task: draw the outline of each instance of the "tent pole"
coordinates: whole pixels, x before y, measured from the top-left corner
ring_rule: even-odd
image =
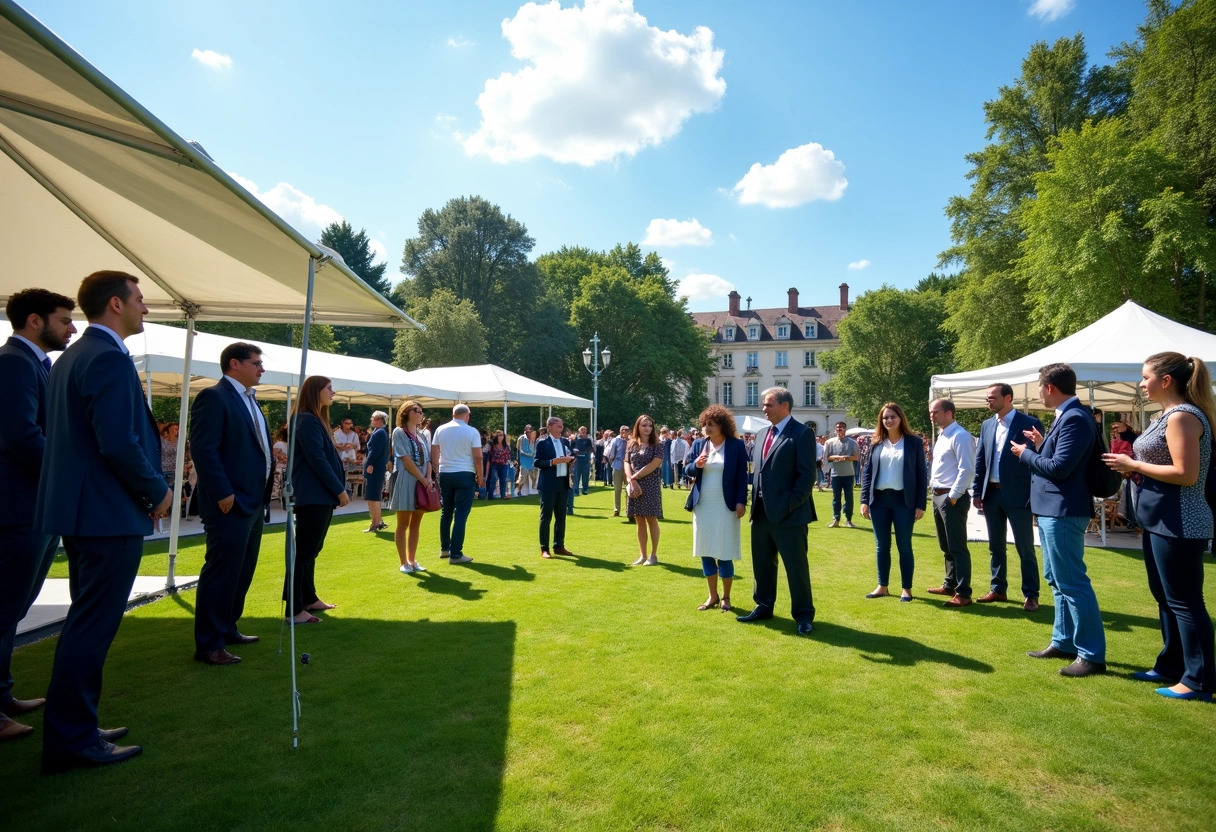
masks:
[[[174,478],[174,486],[175,504],[172,508],[170,525],[168,570],[166,580],[166,589],[172,590],[175,586],[175,567],[180,530],[181,514],[181,502],[183,491],[185,448],[187,434],[192,353],[195,330],[194,308],[188,308],[186,314],[186,340],[181,382],[182,386],[179,408],[179,430]]]
[[[508,431],[508,403],[504,401],[503,408],[503,419],[504,425],[503,430],[504,436]]]
[[[145,363],[145,385],[146,399],[149,409],[151,409],[153,403],[151,374]]]

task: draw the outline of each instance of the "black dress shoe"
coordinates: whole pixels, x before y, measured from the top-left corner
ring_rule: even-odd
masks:
[[[234,633],[236,634],[226,636],[225,641],[228,645],[256,643],[260,641],[260,637],[255,635],[246,635],[239,632]]]
[[[207,651],[201,650],[196,650],[194,657],[195,660],[211,665],[223,666],[235,664],[240,662],[241,658],[230,653],[225,649],[221,648],[214,650]]]
[[[750,613],[737,617],[737,621],[745,623],[749,623],[758,621],[767,620],[773,618],[773,614],[771,609],[763,606],[756,606]]]
[[[1085,659],[1077,658],[1075,661],[1059,670],[1060,675],[1068,677],[1082,677],[1094,675],[1103,674],[1107,672],[1106,664],[1102,663],[1091,662]]]
[[[93,768],[122,762],[140,754],[143,749],[139,746],[118,746],[103,740],[94,746],[75,753],[48,756],[44,755],[42,761],[42,770],[44,774],[60,773],[79,768]]]
[[[126,736],[130,732],[126,726],[113,729],[99,729],[98,733],[102,741],[112,743]]]
[[[1076,653],[1070,653],[1059,649],[1050,644],[1047,648],[1037,651],[1028,651],[1027,655],[1034,658],[1047,659],[1060,659],[1073,660],[1077,659]]]
[[[810,636],[814,630],[812,622],[799,622],[797,626],[797,634],[804,636]]]
[[[13,717],[19,716],[41,708],[45,705],[45,698],[39,698],[24,700],[14,698],[8,700],[1,705],[0,709],[6,716]]]

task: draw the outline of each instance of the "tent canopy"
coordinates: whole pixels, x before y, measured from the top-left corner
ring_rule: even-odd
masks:
[[[423,368],[405,373],[406,384],[415,390],[425,387],[435,387],[454,390],[456,395],[443,401],[460,401],[471,406],[484,407],[502,405],[529,405],[569,407],[584,409],[593,407],[591,400],[575,396],[494,365],[487,364],[458,367]],[[433,399],[420,395],[418,400],[428,404],[436,403]]]
[[[1094,407],[1106,409],[1130,409],[1141,402],[1139,383],[1144,359],[1157,352],[1172,351],[1199,358],[1216,366],[1216,335],[1186,326],[1127,301],[1124,305],[1087,327],[1051,345],[1017,360],[984,369],[932,377],[929,398],[948,397],[960,408],[984,407],[987,387],[1004,382],[1014,387],[1014,406],[1023,407],[1038,405],[1038,371],[1043,366],[1057,362],[1070,364],[1078,376],[1078,394],[1086,404],[1092,389]]]
[[[74,298],[81,279],[92,271],[115,268],[138,276],[152,320],[182,320],[188,311],[198,320],[247,320],[302,323],[310,258],[319,265],[313,301],[313,321],[337,324],[400,327],[417,325],[331,256],[297,232],[222,171],[205,154],[171,130],[11,0],[0,1],[0,227],[6,266],[0,289],[0,303],[16,291],[36,285]]]

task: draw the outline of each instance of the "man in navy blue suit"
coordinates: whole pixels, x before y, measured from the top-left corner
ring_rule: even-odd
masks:
[[[553,553],[568,556],[574,554],[565,547],[565,533],[567,505],[571,492],[572,465],[576,459],[567,440],[562,437],[564,423],[559,417],[550,417],[547,422],[548,435],[538,440],[536,446],[535,465],[539,472],[537,488],[540,500],[539,540],[541,557],[550,559],[550,523],[553,528]]]
[[[1012,406],[1013,392],[1011,385],[1002,383],[991,386],[986,393],[987,406],[994,415],[982,424],[976,456],[976,472],[972,488],[973,504],[983,510],[987,528],[990,553],[991,583],[989,593],[975,599],[979,603],[1006,601],[1008,588],[1006,527],[1012,527],[1015,547],[1021,563],[1021,584],[1025,610],[1031,612],[1038,610],[1039,583],[1038,566],[1034,546],[1033,519],[1030,506],[1031,469],[1020,464],[1011,447],[1011,441],[1023,440],[1026,430],[1042,431],[1042,424],[1038,419],[1018,411]]]
[[[48,380],[46,446],[37,494],[34,527],[45,534],[61,534],[68,561],[73,600],[59,638],[47,696],[42,763],[44,773],[122,762],[140,753],[140,746],[119,747],[112,742],[128,733],[126,727],[100,732],[97,713],[105,658],[120,625],[142,556],[143,537],[151,533],[154,518],[168,516],[174,499],[161,474],[159,433],[123,339],[142,331],[147,308],[135,277],[121,272],[101,271],[84,278],[76,298],[90,326],[57,360]]]
[[[197,476],[198,506],[207,536],[206,560],[199,577],[195,619],[195,659],[210,665],[231,665],[241,660],[225,648],[259,641],[259,636],[242,634],[237,626],[256,567],[262,534],[265,509],[269,502],[273,471],[270,436],[264,416],[258,406],[254,390],[264,371],[261,350],[251,343],[235,342],[221,351],[220,362],[225,376],[214,386],[200,392],[191,408],[190,425],[191,454]]]
[[[1089,410],[1080,404],[1076,396],[1076,374],[1068,364],[1051,364],[1040,369],[1040,397],[1046,406],[1055,410],[1056,418],[1045,437],[1033,429],[1024,434],[1032,445],[1012,443],[1012,451],[1032,471],[1031,508],[1038,520],[1046,580],[1053,589],[1055,612],[1052,640],[1046,649],[1029,652],[1030,657],[1068,659],[1073,662],[1059,671],[1063,676],[1082,677],[1106,672],[1104,631],[1100,611],[1084,562],[1084,532],[1093,513],[1093,500],[1085,475],[1088,458],[1093,449],[1097,427]]]
[[[0,349],[0,373],[8,399],[0,411],[0,486],[5,496],[0,502],[0,741],[27,736],[35,729],[10,719],[43,706],[45,698],[22,700],[14,698],[11,662],[16,630],[39,594],[59,543],[58,536],[41,533],[33,528],[35,498],[45,446],[47,380],[51,363],[46,353],[65,349],[76,329],[71,320],[75,302],[68,297],[43,289],[27,289],[11,296],[5,309],[14,333]]]

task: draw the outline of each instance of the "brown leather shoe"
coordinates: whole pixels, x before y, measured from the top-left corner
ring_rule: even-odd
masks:
[[[978,603],[1003,602],[1008,600],[1007,594],[991,591],[980,597],[974,600]]]
[[[34,732],[34,727],[20,723],[10,719],[5,716],[0,716],[0,742],[17,739],[28,736]]]
[[[241,658],[230,653],[225,649],[222,648],[209,651],[196,650],[194,657],[195,660],[211,665],[221,666],[232,665],[240,662]]]
[[[1047,648],[1037,651],[1028,651],[1027,656],[1042,659],[1059,659],[1074,660],[1078,658],[1076,654],[1064,651],[1057,648],[1050,644]]]
[[[972,599],[968,597],[964,597],[956,594],[954,596],[945,602],[945,606],[954,607],[964,607],[972,604]]]
[[[1102,663],[1091,662],[1084,659],[1079,658],[1058,671],[1060,675],[1068,677],[1083,677],[1093,675],[1104,674],[1107,670],[1106,664]]]
[[[1023,605],[1023,609],[1028,612],[1036,612],[1039,608],[1039,601],[1035,598],[1026,598]]]
[[[25,714],[43,707],[46,701],[44,697],[25,700],[17,699],[11,699],[0,706],[0,710],[7,716],[13,717]]]
[[[955,590],[942,586],[927,588],[927,592],[931,594],[951,596],[955,595]]]
[[[568,556],[574,556],[574,553],[569,550],[563,546],[557,546],[553,548],[553,553],[557,555]]]

